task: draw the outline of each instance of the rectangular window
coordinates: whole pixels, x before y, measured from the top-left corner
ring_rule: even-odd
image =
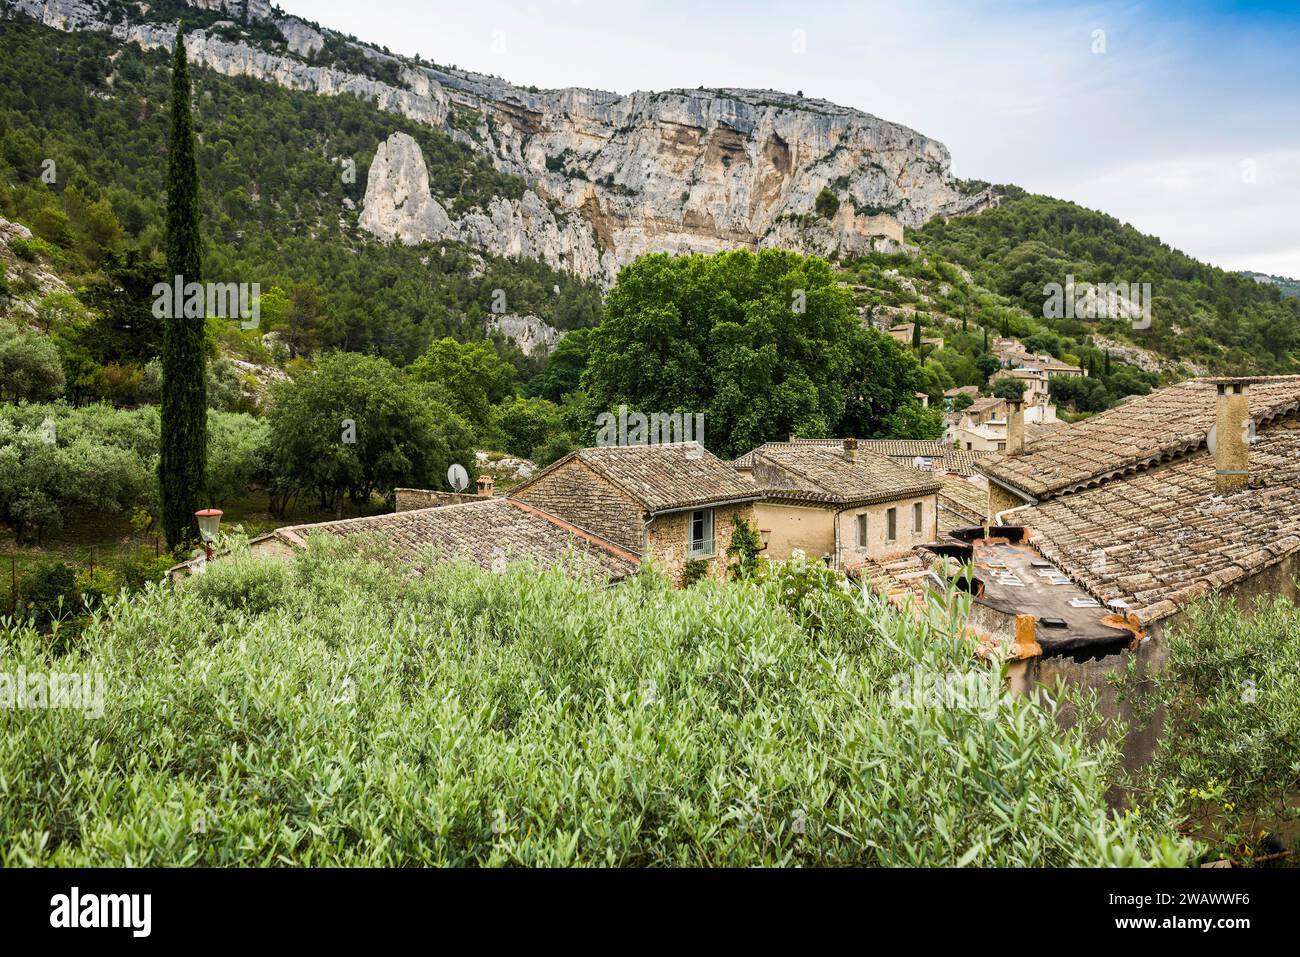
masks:
[[[708,557],[714,554],[713,520],[714,514],[712,509],[691,511],[689,521],[689,536],[688,555],[692,558]]]
[[[860,547],[867,547],[868,522],[868,517],[866,513],[861,513],[856,516],[856,544]]]
[[[913,505],[913,531],[920,534],[923,530],[923,504],[918,502]]]
[[[897,537],[897,508],[889,508],[887,511],[887,540],[891,541],[895,541]]]

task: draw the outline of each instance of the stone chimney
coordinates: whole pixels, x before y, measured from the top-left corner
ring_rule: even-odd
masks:
[[[1210,380],[1216,385],[1217,393],[1214,452],[1216,493],[1229,494],[1247,486],[1249,478],[1249,387],[1255,380],[1240,378],[1225,378]]]
[[[484,497],[491,497],[494,493],[494,480],[491,475],[484,474],[478,478],[476,487],[478,495]]]
[[[1007,427],[1006,452],[1009,456],[1020,455],[1024,449],[1025,422],[1024,417],[1024,400],[1007,400]]]
[[[845,460],[851,463],[855,461],[857,448],[857,438],[845,438],[843,441],[843,453]]]

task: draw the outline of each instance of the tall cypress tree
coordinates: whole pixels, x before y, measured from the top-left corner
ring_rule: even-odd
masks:
[[[164,323],[162,359],[160,484],[163,528],[169,546],[174,547],[195,538],[195,514],[205,490],[207,406],[203,316],[186,316],[183,302],[173,301],[171,315]],[[166,253],[169,282],[201,283],[201,258],[198,201],[198,184],[191,105],[191,87],[182,28],[178,28],[173,58],[171,127],[168,159]]]

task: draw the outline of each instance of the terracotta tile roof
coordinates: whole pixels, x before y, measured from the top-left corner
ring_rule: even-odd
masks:
[[[397,556],[418,566],[431,548],[436,558],[469,560],[490,571],[509,559],[532,559],[547,567],[561,564],[571,555],[609,580],[619,580],[634,572],[640,562],[634,554],[537,508],[501,496],[472,503],[414,510],[369,517],[280,528],[275,534],[296,546],[312,535],[326,534],[338,536],[370,535],[391,548]]]
[[[732,467],[695,442],[599,447],[579,449],[549,466],[511,491],[514,496],[576,458],[594,470],[633,499],[648,513],[677,510],[730,501],[757,499],[761,495],[753,484]]]
[[[1026,443],[1034,442],[1069,427],[1070,423],[1058,420],[1054,422],[1040,423],[1024,423],[1024,434]]]
[[[1024,365],[1029,368],[1038,369],[1048,372],[1070,372],[1082,374],[1083,368],[1050,357],[1046,358],[1035,357],[1025,361]]]
[[[986,487],[953,475],[946,475],[938,495],[939,514],[938,512],[939,532],[945,533],[955,528],[982,525],[986,514],[988,502],[988,491]]]
[[[944,467],[950,473],[964,477],[969,477],[979,473],[978,464],[992,458],[997,454],[993,452],[949,449],[944,454]]]
[[[859,449],[891,457],[895,459],[905,457],[909,458],[916,457],[940,458],[952,450],[951,445],[946,446],[939,440],[888,439],[859,440]],[[838,440],[841,446],[843,440]]]
[[[915,552],[911,552],[904,555],[882,560],[864,558],[846,567],[846,571],[872,592],[886,599],[897,608],[919,615],[924,614],[928,603],[936,600],[946,592],[946,584],[931,569],[931,557]]]
[[[968,414],[973,414],[995,409],[1005,405],[1005,400],[996,396],[986,396],[974,400],[971,404],[961,411]]]
[[[960,450],[939,440],[885,439],[863,439],[858,442],[859,450],[889,457],[896,465],[912,468],[912,460],[917,457],[928,458],[939,464],[946,471],[967,477],[976,473],[976,463],[996,453]],[[791,443],[767,443],[764,447],[772,447],[784,445],[814,445],[838,449],[842,448],[843,439],[807,439],[797,438]],[[752,469],[754,449],[732,461],[733,468]]]
[[[1027,443],[1020,456],[999,456],[981,465],[980,471],[1030,497],[1042,499],[1186,454],[1204,446],[1206,436],[1215,419],[1216,389],[1209,380],[1195,379],[1142,396],[1135,396],[1111,409]],[[1249,389],[1250,412],[1258,427],[1300,409],[1300,376],[1282,376],[1259,379]]]
[[[1034,546],[1102,601],[1124,600],[1145,623],[1165,617],[1185,602],[1207,593],[1213,587],[1231,584],[1300,551],[1300,430],[1278,429],[1262,434],[1250,450],[1252,474],[1265,484],[1226,496],[1216,495],[1213,457],[1206,451],[1087,490],[1056,498],[1008,517],[1031,530]]]
[[[841,443],[834,446],[805,443],[771,443],[753,451],[754,481],[762,490],[765,499],[822,503],[843,506],[915,497],[937,493],[941,483],[931,474],[897,465],[887,457],[858,449],[853,462],[847,460]]]

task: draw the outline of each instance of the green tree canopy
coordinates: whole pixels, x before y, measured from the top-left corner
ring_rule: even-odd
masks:
[[[1022,400],[1027,385],[1023,380],[1012,378],[1003,378],[994,383],[991,389],[991,395],[1008,401],[1017,400]]]
[[[51,340],[33,331],[19,328],[8,321],[0,320],[0,401],[41,401],[62,395],[65,382],[58,349]]]
[[[449,337],[433,341],[425,353],[414,362],[408,371],[412,379],[435,386],[452,408],[474,428],[480,440],[486,442],[496,437],[495,406],[516,393],[515,368],[501,357],[491,342],[480,340],[463,343]]]
[[[583,382],[593,410],[613,409],[621,404],[647,412],[705,413],[705,445],[721,456],[734,457],[765,441],[784,438],[791,433],[825,436],[842,427],[863,435],[877,433],[883,418],[914,390],[917,364],[888,337],[862,328],[847,290],[840,289],[827,262],[778,249],[676,257],[665,254],[645,255],[623,269],[606,300],[604,322],[591,333],[591,351]]]
[[[475,463],[472,431],[462,419],[434,398],[429,389],[419,388],[383,359],[350,353],[331,353],[323,357],[317,369],[276,387],[270,414],[270,469],[278,478],[315,493],[323,507],[336,508],[345,492],[353,501],[364,502],[374,490],[386,493],[399,486],[441,487],[450,464],[460,462],[473,477]]]

